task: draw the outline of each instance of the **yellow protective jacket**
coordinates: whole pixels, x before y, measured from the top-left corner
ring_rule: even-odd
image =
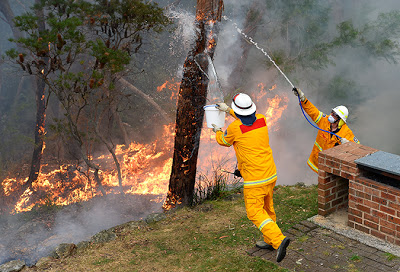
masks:
[[[277,180],[276,167],[273,158],[272,151],[269,144],[269,137],[267,124],[265,116],[261,114],[256,114],[256,121],[250,126],[244,125],[234,114],[233,109],[229,112],[236,120],[231,123],[225,132],[217,131],[216,138],[218,144],[229,147],[233,144],[238,162],[238,168],[244,180],[244,187],[256,187],[272,183]]]
[[[307,163],[312,170],[318,173],[318,155],[320,151],[328,149],[340,144],[342,143],[339,138],[327,132],[319,130],[311,153]],[[324,130],[330,131],[331,128],[328,119],[329,115],[325,115],[320,111],[306,98],[305,101],[301,102],[304,110],[311,118],[316,124],[320,128]],[[343,124],[339,131],[334,133],[339,136],[355,143],[359,143],[358,139],[354,135],[353,133],[347,125],[348,124]]]

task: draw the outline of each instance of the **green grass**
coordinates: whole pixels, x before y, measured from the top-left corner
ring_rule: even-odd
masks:
[[[254,246],[255,242],[262,239],[262,234],[247,217],[244,205],[243,196],[236,191],[232,191],[235,197],[206,201],[201,205],[211,205],[212,209],[202,211],[201,207],[183,208],[173,212],[167,213],[167,218],[161,221],[129,229],[121,229],[116,240],[102,244],[93,244],[85,249],[79,249],[76,255],[67,258],[51,261],[46,271],[186,271],[263,271],[282,272],[286,270],[261,258],[249,256],[246,251]],[[279,225],[285,230],[317,213],[317,186],[277,186],[274,195],[275,209]],[[305,241],[308,237],[303,237]]]

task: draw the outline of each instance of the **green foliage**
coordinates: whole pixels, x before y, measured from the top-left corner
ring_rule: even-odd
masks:
[[[361,261],[361,257],[355,254],[356,255],[352,255],[350,258],[351,261],[356,262],[357,262]]]
[[[5,55],[12,61],[17,64],[27,73],[36,76],[44,81],[50,94],[54,94],[61,104],[63,108],[67,122],[62,130],[57,123],[51,128],[58,133],[63,133],[67,136],[73,136],[80,146],[88,141],[96,141],[96,130],[104,112],[111,104],[116,108],[121,101],[126,100],[126,96],[115,88],[115,83],[121,72],[125,71],[132,60],[132,56],[138,52],[143,43],[143,34],[153,32],[158,33],[171,23],[164,14],[164,10],[153,3],[147,3],[142,0],[93,1],[80,0],[76,1],[66,0],[41,0],[31,11],[15,18],[15,23],[18,28],[25,33],[24,37],[10,40],[20,47],[22,52],[15,49],[8,50]]]
[[[391,261],[396,259],[399,258],[399,257],[390,253],[387,252],[383,254],[385,255],[385,256],[388,261]]]

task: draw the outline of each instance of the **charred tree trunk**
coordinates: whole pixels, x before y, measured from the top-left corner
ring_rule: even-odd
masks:
[[[203,107],[206,103],[208,80],[196,64],[195,57],[199,54],[206,52],[212,59],[216,43],[215,29],[209,29],[209,27],[213,28],[215,20],[220,20],[223,7],[223,1],[207,0],[197,0],[196,23],[199,30],[194,49],[190,51],[185,61],[184,66],[183,77],[180,86],[177,109],[175,133],[176,133],[172,168],[169,184],[169,189],[166,201],[164,204],[164,209],[170,209],[178,205],[189,205],[192,203],[194,191],[198,153],[202,123],[204,115]],[[215,34],[210,37],[211,33]]]
[[[43,79],[38,77],[34,80],[36,87],[35,97],[36,99],[36,122],[34,135],[35,135],[34,151],[32,156],[31,167],[28,180],[21,188],[21,189],[18,193],[22,194],[27,188],[32,188],[32,184],[37,180],[40,170],[41,166],[41,161],[44,147],[45,129],[46,110],[45,87],[45,83]],[[38,27],[38,31],[45,31],[45,24],[43,21],[39,21]],[[42,12],[38,12],[36,14],[39,18],[43,18]],[[48,58],[43,56],[43,60],[46,64],[48,62]],[[39,3],[39,0],[35,0],[35,3]]]
[[[230,85],[228,89],[229,93],[230,93],[239,91],[235,91],[240,88],[242,84],[242,75],[246,65],[249,52],[252,46],[249,42],[243,38],[240,41],[242,51],[243,49],[242,53],[236,61],[236,64],[230,75],[228,79],[229,85]],[[262,11],[264,7],[259,1],[255,1],[250,8],[247,14],[243,29],[243,33],[249,36],[253,36],[256,34],[259,23],[262,17]]]
[[[37,80],[36,101],[37,110],[36,113],[35,139],[34,149],[31,164],[31,168],[28,180],[24,187],[27,188],[28,186],[31,187],[32,183],[37,180],[38,175],[40,171],[41,163],[42,156],[44,147],[45,128],[45,113],[46,109],[45,92],[45,84],[42,79],[38,78]]]

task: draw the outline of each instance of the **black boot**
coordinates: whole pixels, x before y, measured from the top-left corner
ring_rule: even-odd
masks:
[[[256,243],[256,247],[262,249],[266,249],[272,251],[275,249],[271,246],[273,245],[268,244],[264,241],[257,241]]]
[[[277,251],[277,255],[276,260],[277,262],[281,262],[284,258],[286,255],[286,250],[290,243],[290,239],[286,237],[282,242]]]

